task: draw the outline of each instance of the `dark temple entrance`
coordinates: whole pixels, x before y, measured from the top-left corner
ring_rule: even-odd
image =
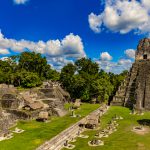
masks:
[[[143,59],[147,59],[147,54],[144,54],[143,57]]]

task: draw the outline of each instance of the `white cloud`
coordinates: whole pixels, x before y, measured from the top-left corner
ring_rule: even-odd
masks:
[[[127,57],[132,58],[134,59],[135,57],[135,50],[133,49],[128,49],[123,53],[125,53]]]
[[[131,68],[133,61],[132,61],[129,59],[120,59],[116,62],[111,61],[107,61],[95,60],[99,65],[101,69],[105,70],[107,72],[112,72],[116,74],[118,74],[125,70],[129,70]]]
[[[122,34],[128,33],[129,32],[133,30],[136,33],[150,33],[150,1],[148,0],[140,0],[142,1],[134,0],[106,0],[104,10],[103,12],[97,15],[93,13],[92,12],[89,16],[90,18],[91,14],[95,17],[93,18],[97,18],[97,19],[93,19],[93,22],[89,21],[90,27],[95,33],[95,29],[92,26],[96,24],[96,29],[97,31],[101,31],[101,29],[104,26],[108,29],[114,32],[118,32]]]
[[[58,71],[60,71],[61,70],[63,66],[67,65],[69,63],[74,63],[73,60],[70,60],[64,57],[60,57],[62,56],[58,57],[48,57],[47,59],[49,64],[53,64],[51,65]]]
[[[68,61],[63,57],[51,57],[53,58],[49,58],[48,61],[54,65],[52,66],[63,66],[63,65],[68,63]]]
[[[0,60],[5,61],[6,61],[10,58],[8,57],[3,57],[1,58],[0,59]]]
[[[149,11],[150,7],[150,0],[141,0],[142,3],[144,7],[148,9]]]
[[[62,40],[57,39],[55,40],[48,40],[47,42],[41,41],[35,42],[22,39],[23,40],[18,40],[5,38],[3,34],[0,31],[0,54],[9,54],[8,48],[14,52],[22,52],[26,50],[33,51],[40,53],[41,53],[46,56],[51,64],[53,63],[53,66],[63,66],[67,63],[72,61],[71,59],[75,60],[82,57],[86,57],[86,53],[85,53],[83,44],[82,39],[77,35],[73,35],[75,34],[71,33],[63,38]]]
[[[0,55],[5,55],[10,54],[9,50],[1,48],[0,49]]]
[[[17,5],[21,4],[24,4],[29,0],[13,0],[15,4],[19,4]]]
[[[119,65],[131,65],[132,63],[133,62],[129,59],[120,59],[118,62]]]
[[[84,47],[82,41],[82,39],[77,35],[75,35],[71,33],[72,34],[67,35],[62,41],[61,43],[62,45],[62,49],[63,49],[66,56],[69,57],[75,56],[78,57],[85,57],[85,52],[83,51]]]
[[[112,60],[112,56],[107,52],[102,52],[100,55],[100,59],[103,61],[108,61]]]
[[[121,57],[123,58],[121,58],[116,61],[112,61],[112,57],[108,52],[104,52],[100,54],[100,59],[95,58],[95,59],[92,60],[99,64],[100,68],[101,69],[102,69],[107,72],[112,72],[116,74],[118,74],[125,70],[129,70],[131,67],[134,60],[135,59],[132,59],[134,55],[132,55],[136,53],[135,52],[133,49],[129,49],[125,51],[125,53],[126,54]],[[128,53],[128,57],[126,57],[124,56],[126,55],[127,56]]]
[[[102,22],[102,15],[96,15],[93,13],[91,13],[88,17],[89,24],[91,29],[96,33],[100,33],[101,29],[100,26],[101,28]]]
[[[71,33],[64,38],[65,39],[59,40],[60,39],[54,40],[49,40],[46,42],[42,41],[36,42],[25,40],[23,39],[18,41],[14,39],[9,39],[4,37],[4,36],[0,31],[0,49],[10,49],[15,52],[22,52],[27,49],[31,51],[33,51],[41,53],[49,56],[50,57],[63,56],[63,55],[67,57],[77,57],[75,58],[81,57],[85,57],[86,55],[84,51],[84,48],[82,40],[79,35],[75,35]]]

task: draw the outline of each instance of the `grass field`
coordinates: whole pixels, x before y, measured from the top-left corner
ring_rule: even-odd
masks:
[[[89,147],[87,142],[94,138],[95,133],[99,132],[97,131],[87,131],[82,134],[89,135],[89,137],[88,139],[84,139],[78,138],[76,142],[72,144],[76,145],[75,150],[150,150],[150,132],[144,135],[140,135],[131,131],[133,127],[134,126],[139,125],[137,121],[140,120],[145,119],[149,119],[150,121],[150,112],[145,113],[143,116],[135,115],[130,115],[130,110],[126,108],[113,106],[115,107],[111,107],[107,113],[102,117],[101,122],[101,129],[104,129],[107,125],[107,124],[112,118],[115,114],[122,116],[124,118],[123,120],[119,120],[118,123],[119,123],[118,130],[112,134],[107,138],[102,138],[102,141],[103,139],[105,145],[104,146],[94,147]]]
[[[69,114],[65,116],[60,118],[61,117],[53,117],[49,123],[42,123],[34,121],[20,121],[17,126],[18,128],[26,130],[24,131],[26,132],[19,134],[14,134],[14,136],[12,139],[0,142],[0,150],[33,150],[43,143],[45,141],[50,139],[55,136],[62,131],[82,118],[70,118],[70,114]],[[99,107],[99,105],[97,104],[83,104],[79,110],[76,110],[76,114],[79,114],[83,117],[87,115],[91,112]],[[65,107],[68,108],[69,104]]]

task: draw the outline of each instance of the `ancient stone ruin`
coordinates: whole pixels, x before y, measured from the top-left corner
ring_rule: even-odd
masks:
[[[7,134],[9,128],[13,126],[16,122],[18,120],[23,119],[27,120],[28,119],[36,119],[41,121],[45,121],[48,120],[48,117],[53,115],[58,116],[62,116],[66,114],[67,113],[65,109],[64,108],[64,103],[70,99],[70,95],[63,89],[61,87],[59,83],[56,83],[49,81],[45,82],[44,82],[42,86],[38,88],[29,89],[23,90],[19,90],[13,86],[9,86],[4,84],[0,84],[0,135],[2,134],[3,135]]]
[[[133,63],[132,67],[129,72],[127,77],[126,78],[120,86],[116,94],[113,98],[113,100],[111,103],[111,105],[121,105],[130,107],[139,112],[141,112],[145,110],[150,110],[150,39],[146,38],[140,41],[136,52],[135,62]]]

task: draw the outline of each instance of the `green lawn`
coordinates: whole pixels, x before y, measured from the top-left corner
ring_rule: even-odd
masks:
[[[94,138],[95,133],[99,132],[97,131],[87,131],[82,134],[89,135],[89,137],[88,139],[84,139],[78,138],[76,142],[72,144],[74,144],[76,145],[75,150],[150,150],[150,133],[148,133],[144,135],[139,135],[131,131],[133,127],[134,126],[138,125],[138,124],[137,120],[146,119],[150,119],[150,112],[145,113],[143,116],[135,115],[130,115],[130,110],[126,108],[114,106],[109,109],[109,111],[102,117],[101,122],[101,129],[103,129],[105,128],[107,124],[115,114],[122,116],[124,119],[125,120],[120,120],[118,121],[119,125],[118,130],[112,134],[107,138],[102,138],[105,144],[104,146],[94,147],[89,147],[87,142]]]
[[[69,115],[71,114],[69,114],[65,116],[60,118],[61,117],[55,117],[51,118],[51,122],[47,123],[42,123],[34,121],[20,121],[17,126],[17,127],[25,130],[25,132],[20,134],[14,134],[14,136],[12,139],[0,142],[0,150],[33,150],[43,143],[47,140],[48,140],[55,136],[62,131],[76,122],[82,118],[73,118],[72,119]],[[80,109],[76,110],[76,114],[79,114],[83,117],[87,115],[91,112],[99,107],[99,105],[97,104],[83,104]],[[65,107],[68,108],[68,105]]]

